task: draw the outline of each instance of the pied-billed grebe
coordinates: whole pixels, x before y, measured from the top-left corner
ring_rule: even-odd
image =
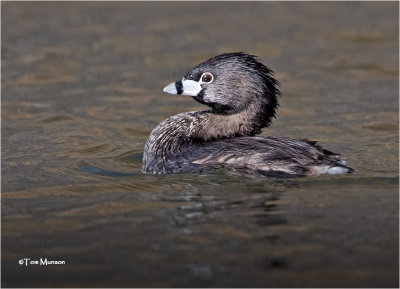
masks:
[[[152,132],[144,148],[143,173],[161,174],[191,172],[195,172],[208,167],[221,166],[247,170],[275,177],[295,177],[325,174],[340,174],[352,171],[338,155],[323,149],[313,142],[283,137],[255,137],[263,128],[269,125],[278,105],[279,83],[273,76],[273,72],[254,56],[239,52],[218,55],[196,66],[181,79],[165,87],[164,92],[191,96],[199,102],[210,107],[210,110],[181,113],[171,117],[160,123]]]

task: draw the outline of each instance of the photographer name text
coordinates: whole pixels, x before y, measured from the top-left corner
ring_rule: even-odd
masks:
[[[38,260],[33,260],[30,258],[23,258],[18,261],[18,263],[21,265],[26,265],[24,266],[33,265],[47,266],[50,265],[65,265],[65,261],[63,260],[50,260],[47,258],[41,258]]]

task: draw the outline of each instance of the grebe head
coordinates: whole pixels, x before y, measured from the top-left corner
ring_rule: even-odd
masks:
[[[223,114],[234,114],[242,111],[250,107],[257,108],[255,113],[259,119],[260,125],[267,126],[275,115],[275,111],[278,105],[279,87],[279,83],[273,76],[273,71],[260,62],[256,56],[250,55],[240,52],[227,53],[216,56],[196,66],[181,79],[165,87],[163,91],[172,94],[179,94],[192,96],[195,100],[212,108],[212,112]]]

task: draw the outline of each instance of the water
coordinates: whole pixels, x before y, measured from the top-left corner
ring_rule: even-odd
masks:
[[[398,287],[398,159],[398,3],[350,2],[320,3],[264,2],[242,3],[123,2],[119,3],[92,2],[44,3],[2,3],[2,286],[7,287],[182,287]],[[153,176],[140,174],[144,143],[152,129],[162,120],[176,113],[204,108],[187,97],[162,94],[162,88],[183,75],[194,65],[221,52],[242,51],[258,55],[274,70],[282,85],[282,97],[277,119],[263,134],[315,139],[327,149],[341,153],[355,170],[354,174],[283,180],[220,170],[195,174]],[[65,265],[18,265],[20,258],[65,260]]]

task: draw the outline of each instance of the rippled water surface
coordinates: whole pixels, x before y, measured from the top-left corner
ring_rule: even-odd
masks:
[[[2,285],[6,287],[109,287],[282,287],[398,287],[398,187],[398,60],[398,2],[251,2],[159,2],[155,3],[135,2],[6,3],[2,2],[2,109]],[[276,120],[263,134],[314,139],[328,149],[342,154],[356,171],[352,174],[285,180],[218,170],[208,173],[157,176],[141,174],[141,163],[144,143],[152,129],[163,119],[180,112],[205,108],[187,97],[162,94],[162,87],[184,75],[192,66],[217,54],[232,51],[243,51],[260,56],[275,72],[282,85],[281,105]],[[64,265],[18,265],[20,258],[64,260]]]

